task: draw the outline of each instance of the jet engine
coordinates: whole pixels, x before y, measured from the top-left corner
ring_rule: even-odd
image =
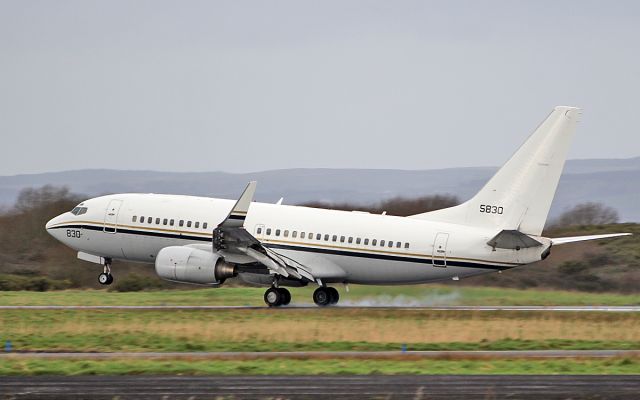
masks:
[[[237,275],[236,267],[228,263],[216,253],[204,250],[183,246],[170,246],[163,249],[158,253],[155,264],[156,273],[162,278],[167,280],[187,283],[221,285],[226,279]]]

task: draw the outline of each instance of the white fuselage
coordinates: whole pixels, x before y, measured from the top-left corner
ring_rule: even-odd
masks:
[[[244,228],[269,248],[283,256],[304,264],[316,277],[329,282],[372,284],[406,284],[459,278],[506,269],[541,260],[541,254],[548,246],[516,250],[494,249],[486,243],[498,232],[489,229],[410,218],[253,202],[244,223]],[[211,245],[212,230],[228,215],[235,202],[231,200],[175,195],[141,194],[120,194],[100,197],[85,201],[86,212],[80,216],[67,212],[49,221],[46,228],[54,237],[78,251],[100,257],[138,262],[154,263],[159,250],[169,246],[198,245]]]

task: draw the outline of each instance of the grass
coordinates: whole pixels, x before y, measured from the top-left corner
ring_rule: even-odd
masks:
[[[405,305],[409,306],[418,305],[426,306],[441,305],[607,305],[611,306],[628,305],[640,305],[640,296],[608,293],[594,293],[546,290],[525,290],[483,287],[446,286],[442,285],[383,286],[351,285],[348,293],[340,286],[341,305]],[[104,290],[71,290],[43,292],[14,291],[0,292],[0,305],[253,305],[264,305],[262,298],[264,292],[264,288],[232,287],[222,287],[217,289],[149,291],[141,292],[108,292]],[[315,287],[292,288],[293,304],[312,304],[311,295]]]
[[[268,360],[223,361],[183,360],[117,360],[101,361],[28,359],[2,358],[0,362],[0,375],[128,375],[132,374],[195,375],[258,375],[275,374],[279,375],[368,374],[605,374],[638,374],[640,370],[640,360],[635,358],[592,359],[532,360],[358,360],[351,359],[303,360],[280,359]]]
[[[16,351],[134,351],[184,352],[195,351],[349,351],[399,350],[404,343],[412,350],[640,349],[640,315],[636,313],[480,311],[457,311],[336,308],[313,308],[196,310],[0,310],[0,343],[10,339]],[[540,374],[640,374],[640,362],[638,358],[538,360],[362,360],[349,359],[297,360],[284,359],[270,360],[76,360],[20,359],[8,357],[0,359],[0,375],[15,374],[194,374]],[[341,290],[343,304],[468,305],[622,305],[640,304],[639,296],[548,291],[530,291],[507,289],[422,285],[405,287],[385,287],[353,286],[348,294]],[[263,289],[249,288],[221,288],[208,290],[162,291],[121,293],[98,290],[71,290],[55,292],[0,292],[0,305],[261,305]],[[309,302],[312,287],[292,290],[297,302]]]
[[[412,310],[400,312],[386,309],[332,309],[180,310],[167,311],[105,310],[4,310],[0,313],[0,341],[11,340],[16,350],[29,351],[235,351],[340,350],[394,350],[405,344],[412,350],[535,349],[640,349],[640,315],[633,313],[523,312],[511,311],[505,312]]]

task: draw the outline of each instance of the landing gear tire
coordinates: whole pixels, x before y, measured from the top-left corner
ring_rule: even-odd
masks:
[[[339,292],[333,287],[327,287],[327,291],[329,292],[330,296],[330,305],[334,305],[338,303],[339,299]]]
[[[324,287],[319,287],[314,291],[313,295],[313,299],[315,304],[322,307],[330,305],[331,303],[332,296],[331,295],[330,288]]]
[[[283,295],[281,291],[282,289],[271,287],[265,292],[264,296],[264,300],[266,304],[270,307],[275,307],[279,306],[283,304]]]
[[[107,273],[101,273],[98,278],[99,283],[102,285],[110,285],[113,281],[113,277],[111,274]]]
[[[283,305],[285,306],[289,304],[291,300],[291,293],[285,288],[278,288],[279,293],[280,291],[281,297],[281,305]]]

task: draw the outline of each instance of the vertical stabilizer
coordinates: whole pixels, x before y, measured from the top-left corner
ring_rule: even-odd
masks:
[[[581,110],[575,107],[557,106],[551,113],[507,162],[473,198],[459,206],[412,216],[416,218],[491,228],[517,230],[528,235],[541,235],[564,165],[568,150]]]

